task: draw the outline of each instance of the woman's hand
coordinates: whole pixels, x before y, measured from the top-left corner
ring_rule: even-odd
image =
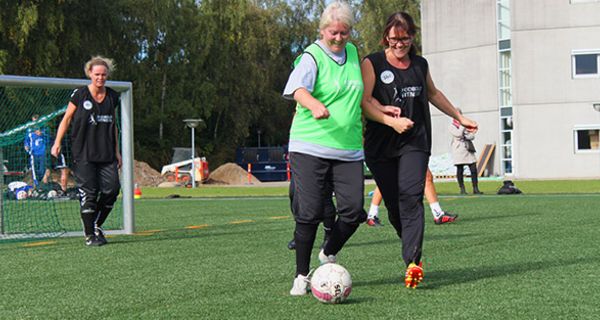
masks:
[[[477,122],[463,116],[462,116],[458,119],[461,125],[466,128],[467,131],[471,133],[476,133],[478,130],[478,126]]]
[[[310,92],[304,88],[298,88],[294,93],[294,99],[302,106],[310,110],[312,115],[315,119],[326,119],[330,117],[330,114],[328,110],[325,105],[318,100],[314,98]]]
[[[381,111],[387,115],[392,117],[396,118],[400,117],[401,113],[401,109],[397,107],[393,106],[385,105],[387,106],[381,106]]]
[[[391,126],[397,133],[401,134],[409,130],[414,126],[414,122],[410,119],[405,117],[397,117],[392,120],[390,127]]]
[[[122,158],[120,152],[116,152],[115,155],[117,162],[117,163],[119,170],[122,166]]]
[[[325,106],[321,105],[317,107],[314,107],[311,111],[312,114],[315,119],[325,119],[329,118],[330,114],[328,110]]]
[[[56,158],[58,158],[58,156],[60,153],[61,149],[61,145],[59,144],[54,144],[51,149],[51,155],[55,157]]]

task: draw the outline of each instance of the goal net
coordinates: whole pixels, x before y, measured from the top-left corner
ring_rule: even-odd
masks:
[[[88,84],[89,80],[4,76],[0,77],[0,241],[45,238],[49,237],[82,235],[82,225],[80,220],[78,191],[75,187],[74,179],[69,169],[71,162],[69,131],[62,142],[62,157],[58,159],[51,156],[50,151],[58,126],[61,121],[74,88]],[[117,112],[117,124],[119,128],[123,160],[121,176],[121,195],[108,219],[103,226],[107,233],[133,233],[132,145],[131,96],[131,84],[126,82],[110,82],[106,84],[121,93],[121,110]]]

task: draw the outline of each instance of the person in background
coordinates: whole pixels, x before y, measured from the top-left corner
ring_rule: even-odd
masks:
[[[118,133],[116,125],[116,109],[119,104],[119,94],[111,88],[105,86],[107,79],[114,67],[113,61],[97,55],[86,63],[84,69],[86,76],[91,80],[90,84],[76,89],[73,93],[64,116],[58,128],[56,136],[51,152],[54,157],[58,157],[61,153],[61,143],[68,129],[72,125],[71,133],[72,149],[72,170],[80,196],[80,211],[84,229],[86,246],[100,246],[107,243],[104,232],[101,227],[109,215],[118,196],[120,189],[118,170],[121,165],[121,157],[118,144]]]
[[[475,153],[476,152],[472,141],[475,139],[475,132],[468,130],[457,120],[453,120],[449,125],[449,130],[452,136],[451,147],[451,151],[457,174],[456,173],[457,180],[460,190],[460,194],[467,194],[464,183],[464,166],[467,165],[470,171],[473,189],[473,194],[483,194],[478,187],[478,172],[476,163],[477,159]],[[460,115],[463,112],[459,109]]]
[[[428,168],[427,168],[425,187],[424,193],[431,210],[435,224],[442,224],[454,222],[458,218],[458,214],[453,214],[450,212],[442,210],[433,181],[433,176]],[[382,194],[377,186],[373,193],[370,208],[368,212],[367,222],[368,226],[377,227],[383,226],[378,217],[379,207],[382,201]]]
[[[60,171],[60,179],[59,183],[61,188],[59,195],[62,196],[66,195],[67,191],[68,183],[68,177],[70,172],[69,167],[67,164],[66,158],[63,152],[60,152],[57,157],[52,157],[53,163],[53,168]]]
[[[431,119],[429,109],[429,102],[444,113],[457,120],[465,127],[471,130],[477,130],[477,123],[461,115],[440,90],[436,88],[430,74],[427,61],[416,53],[416,48],[413,44],[417,29],[411,16],[403,12],[396,12],[388,18],[383,32],[382,43],[386,49],[367,56],[361,64],[364,84],[364,93],[361,105],[367,120],[364,145],[366,162],[371,171],[384,199],[390,221],[402,243],[402,256],[405,266],[405,287],[416,288],[424,276],[421,261],[424,227],[424,213],[423,200],[426,176],[431,147]]]
[[[427,168],[426,178],[425,189],[424,193],[431,210],[435,224],[439,225],[442,224],[454,222],[458,218],[458,214],[454,214],[450,212],[442,210],[441,206],[439,203],[438,197],[433,180],[433,176],[430,170]]]
[[[330,184],[336,196],[337,216],[330,238],[319,253],[320,263],[336,262],[336,256],[366,217],[364,209],[364,188],[361,110],[360,106],[363,90],[358,50],[349,40],[354,17],[349,5],[341,1],[334,1],[327,6],[321,16],[319,27],[320,39],[308,46],[298,58],[284,90],[283,97],[297,101],[296,110],[290,132],[289,150],[290,154],[290,166],[294,181],[292,211],[296,222],[294,236],[296,247],[296,273],[290,295],[299,296],[307,294],[311,254],[318,226],[324,218],[325,203],[331,198]]]
[[[29,155],[29,165],[31,169],[33,183],[37,189],[41,183],[45,183],[47,178],[46,173],[46,150],[48,142],[47,130],[36,123],[36,125],[28,130],[24,142],[24,149]],[[32,116],[32,122],[36,122],[40,116],[36,114]]]

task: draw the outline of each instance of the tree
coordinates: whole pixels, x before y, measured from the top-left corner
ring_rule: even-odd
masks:
[[[414,19],[416,24],[420,25],[420,0],[364,0],[356,5],[359,18],[355,27],[357,34],[357,42],[362,56],[382,49],[380,42],[385,25],[386,20],[393,12],[402,11],[409,13]],[[419,49],[421,45],[420,33],[419,33],[414,43]]]
[[[92,56],[100,54],[114,59],[118,66],[111,79],[133,82],[135,146],[136,158],[158,168],[171,160],[171,148],[190,145],[189,131],[181,120],[188,118],[202,118],[205,124],[196,130],[197,149],[215,165],[232,160],[237,146],[257,146],[257,131],[261,130],[263,145],[283,145],[287,143],[294,103],[284,100],[281,95],[295,57],[318,37],[318,21],[327,1],[322,0],[135,0],[92,1],[82,0],[43,0],[29,1],[5,0],[0,3],[0,72],[18,75],[83,78],[83,63]],[[363,55],[379,49],[378,43],[385,18],[395,10],[407,10],[418,20],[418,1],[369,0],[352,2],[357,11],[358,22],[355,27],[355,41]]]

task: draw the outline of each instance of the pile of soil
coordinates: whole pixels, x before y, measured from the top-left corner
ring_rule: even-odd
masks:
[[[244,185],[248,184],[248,175],[247,171],[242,168],[234,163],[225,163],[210,173],[208,181],[205,183],[212,184],[217,184],[240,185]],[[251,183],[254,185],[261,184],[261,182],[255,177],[251,174]]]
[[[210,173],[209,179],[204,183],[209,184],[242,185],[248,185],[248,172],[234,163],[226,163]],[[161,176],[160,172],[154,169],[144,162],[134,160],[134,184],[136,184],[140,187],[145,187],[168,186],[172,187],[181,185],[181,183],[167,181],[166,177]],[[50,181],[54,181],[58,182],[60,173],[57,171],[52,173]],[[262,184],[257,178],[251,175],[251,181],[252,185]],[[76,185],[71,174],[69,177],[69,187]],[[24,180],[29,183],[31,182],[31,174],[27,174]]]
[[[211,172],[209,178],[203,183],[206,184],[241,185],[248,185],[248,172],[234,163],[226,163]],[[140,161],[135,161],[134,168],[135,182],[140,186],[153,186],[170,187],[181,186],[183,182],[171,182],[167,181],[166,177],[161,176],[159,172],[153,169],[145,163]],[[262,184],[257,178],[251,175],[251,181],[252,185]]]
[[[159,172],[151,167],[145,162],[139,161],[134,160],[134,184],[136,184],[140,187],[154,187],[158,185],[166,180]]]
[[[161,176],[160,172],[157,171],[144,162],[134,160],[134,183],[141,187],[152,187],[157,186],[162,182],[166,181],[166,178]],[[60,182],[60,170],[51,170],[50,175],[47,180],[50,182]],[[22,180],[28,184],[33,185],[31,172],[29,169],[24,175]],[[76,186],[75,185],[74,177],[70,171],[68,178],[68,188]]]

